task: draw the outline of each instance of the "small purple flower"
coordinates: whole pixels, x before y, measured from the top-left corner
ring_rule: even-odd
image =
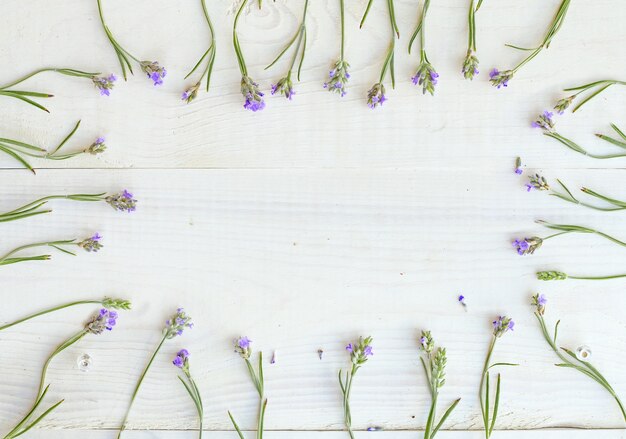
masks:
[[[96,88],[100,89],[100,94],[103,96],[110,96],[110,90],[114,88],[114,84],[117,78],[113,73],[108,76],[92,76],[92,80]]]
[[[117,211],[134,212],[136,209],[137,200],[133,198],[133,194],[126,190],[123,190],[122,192],[112,195],[106,197],[105,200],[112,207]]]
[[[177,353],[175,359],[174,357],[173,363],[177,368],[183,369],[188,368],[188,358],[190,354],[189,353],[186,349],[182,349]]]
[[[425,353],[429,354],[433,351],[434,347],[434,341],[431,333],[432,332],[423,330],[419,339],[420,347],[420,349],[424,351]]]
[[[363,352],[364,356],[367,357],[371,356],[373,355],[373,351],[371,346],[368,345],[364,347]]]
[[[468,49],[463,65],[461,72],[464,76],[466,80],[467,79],[473,80],[473,79],[479,72],[477,67],[479,62],[473,50]]]
[[[255,112],[263,110],[265,107],[265,103],[263,99],[264,93],[261,92],[257,83],[247,76],[243,76],[241,80],[241,92],[245,100],[244,104],[244,108],[251,111]]]
[[[106,150],[105,139],[104,137],[98,137],[89,147],[84,150],[85,153],[88,153],[92,155],[96,155],[102,153]]]
[[[544,294],[540,294],[538,297],[537,303],[543,306],[545,306],[547,303],[547,299]]]
[[[535,128],[540,128],[548,132],[552,132],[555,125],[553,119],[554,114],[548,111],[544,111],[541,115],[539,115],[537,119],[531,123],[531,126]]]
[[[467,311],[467,303],[465,301],[465,296],[463,295],[459,295],[458,297],[458,301]]]
[[[352,343],[349,343],[346,347],[345,349],[350,353],[353,353],[354,351],[354,349]]]
[[[194,85],[190,87],[182,93],[181,98],[181,99],[187,103],[191,102],[197,97],[200,86],[200,82],[199,82]]]
[[[536,294],[532,296],[532,300],[531,304],[536,307],[537,313],[542,316],[545,312],[545,308],[547,303],[547,299],[544,294]]]
[[[96,232],[93,236],[77,243],[77,245],[83,249],[88,252],[96,252],[100,250],[103,246],[100,242],[103,237]]]
[[[543,242],[542,238],[537,237],[525,238],[521,240],[517,239],[511,243],[516,250],[518,254],[522,256],[530,254],[533,254],[536,250],[540,248]]]
[[[422,91],[424,95],[427,92],[434,96],[435,87],[437,84],[439,75],[428,61],[422,61],[418,68],[416,74],[411,78],[414,85],[418,85],[422,86]]]
[[[499,316],[497,320],[493,321],[494,336],[501,337],[505,333],[510,330],[512,331],[514,329],[515,323],[511,318],[504,316]]]
[[[523,173],[523,169],[521,167],[517,167],[515,170],[515,173],[518,175],[522,175]]]
[[[295,92],[293,88],[293,84],[290,78],[290,74],[286,77],[282,78],[275,84],[271,85],[271,94],[273,95],[277,93],[284,96],[289,100],[291,100],[295,94]]]
[[[491,84],[499,89],[502,87],[508,87],[508,82],[512,79],[515,72],[513,70],[509,70],[501,72],[496,68],[493,68],[489,73]]]
[[[558,113],[559,115],[563,115],[566,109],[571,105],[573,101],[576,97],[576,95],[573,95],[568,97],[560,99],[556,104],[554,108]]]
[[[335,63],[335,68],[329,72],[329,81],[324,83],[323,87],[329,91],[338,94],[342,97],[347,94],[346,88],[350,75],[348,72],[349,64],[344,61],[340,60]]]
[[[382,106],[387,99],[385,95],[385,86],[381,83],[375,83],[372,87],[368,92],[367,97],[367,104],[372,110],[379,106]]]
[[[358,343],[356,344],[349,343],[346,347],[346,351],[350,353],[351,357],[351,360],[354,365],[359,366],[365,363],[369,357],[373,355],[373,351],[371,345],[372,337],[368,337],[366,338],[360,337]]]
[[[167,72],[165,68],[159,65],[158,61],[142,61],[140,64],[142,70],[153,82],[155,86],[163,84],[163,80],[166,76]]]
[[[115,311],[111,311],[103,307],[97,314],[93,316],[91,320],[86,324],[85,329],[89,332],[93,334],[100,334],[106,330],[111,331],[116,324],[116,321],[118,317],[118,313]]]
[[[251,344],[252,341],[246,336],[242,336],[235,340],[234,344],[235,348],[235,352],[239,354],[243,359],[249,359],[252,353]]]
[[[529,176],[529,180],[526,184],[527,191],[529,192],[533,189],[541,191],[545,191],[550,190],[550,186],[547,181],[544,177],[537,173],[534,175]]]
[[[193,324],[191,321],[191,317],[187,315],[183,308],[178,308],[176,314],[172,318],[167,320],[163,332],[166,338],[169,339],[182,335],[184,331],[184,329],[189,328],[189,329],[193,328]]]

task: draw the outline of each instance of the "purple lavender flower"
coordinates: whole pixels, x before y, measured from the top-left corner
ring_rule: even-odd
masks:
[[[323,87],[330,92],[339,94],[342,97],[347,94],[346,88],[350,75],[348,72],[349,65],[346,61],[338,60],[335,64],[334,69],[329,72],[329,80],[323,84]]]
[[[86,325],[85,328],[87,331],[93,334],[100,334],[106,330],[111,331],[116,324],[116,321],[118,317],[118,313],[115,311],[109,310],[103,307],[98,313],[94,315]]]
[[[522,256],[524,255],[533,254],[536,250],[540,248],[543,242],[542,238],[537,237],[525,238],[521,240],[517,239],[511,243],[516,250],[518,254]]]
[[[265,108],[265,103],[263,99],[264,93],[261,92],[257,83],[247,76],[243,76],[241,80],[241,92],[245,100],[244,104],[244,108],[254,112],[260,111]]]
[[[491,84],[499,89],[502,87],[508,87],[508,82],[512,79],[515,72],[512,70],[508,70],[501,72],[496,68],[493,68],[489,73]]]
[[[181,369],[185,369],[186,367],[188,370],[188,359],[190,355],[188,351],[185,349],[181,349],[176,355],[172,363],[177,367]]]
[[[200,86],[200,82],[199,82],[184,91],[181,96],[181,99],[187,103],[191,102],[197,97]]]
[[[252,353],[251,344],[252,341],[246,336],[242,336],[234,340],[235,352],[239,354],[243,359],[249,359]]]
[[[346,346],[346,350],[351,354],[351,360],[354,365],[359,366],[365,363],[369,357],[373,355],[373,351],[371,345],[372,337],[368,337],[366,338],[360,337],[358,343],[354,344],[350,343]]]
[[[517,175],[521,175],[523,173],[523,169],[521,167],[517,167],[515,170],[515,172]]]
[[[510,330],[512,331],[514,329],[515,323],[511,318],[504,316],[500,316],[493,322],[494,334],[495,337],[501,337],[505,333]]]
[[[465,296],[463,295],[459,295],[458,297],[458,301],[467,311],[467,304],[465,300]]]
[[[163,80],[166,76],[167,72],[165,68],[159,65],[158,61],[142,61],[140,64],[142,70],[153,82],[155,86],[163,84]]]
[[[537,119],[531,123],[531,126],[535,128],[540,128],[548,132],[552,132],[555,125],[553,119],[553,113],[548,111],[544,111],[543,113],[539,115]]]
[[[114,82],[118,79],[113,73],[108,76],[92,76],[92,80],[96,88],[100,89],[100,94],[103,96],[110,96],[110,92],[114,87]]]
[[[372,87],[368,92],[367,97],[367,104],[372,110],[379,106],[382,106],[387,99],[385,95],[385,86],[381,83],[375,83]]]
[[[425,353],[429,354],[433,351],[434,347],[434,341],[432,337],[432,335],[430,331],[424,331],[424,329],[421,333],[421,337],[419,339],[420,345],[420,349],[424,351]]]
[[[295,94],[293,87],[293,82],[291,81],[290,74],[286,77],[282,78],[275,84],[271,85],[271,94],[273,95],[277,93],[284,96],[289,100],[292,100],[292,98]]]
[[[468,49],[463,65],[461,73],[464,75],[465,79],[473,80],[474,77],[479,74],[478,67],[479,61],[476,56],[473,50]]]
[[[106,197],[105,201],[115,209],[119,211],[134,212],[136,209],[137,200],[133,198],[133,194],[127,191],[128,190],[123,190],[122,192],[112,195]]]
[[[178,308],[176,313],[171,319],[167,320],[163,332],[166,338],[169,339],[182,335],[184,331],[184,329],[189,328],[190,330],[194,326],[191,320],[191,317],[187,315],[183,308]]]
[[[560,99],[556,104],[554,108],[558,113],[559,115],[563,115],[566,109],[571,105],[576,96],[574,95],[568,97]]]
[[[422,86],[423,95],[427,92],[434,96],[435,87],[437,84],[439,75],[428,61],[425,60],[421,62],[415,75],[411,78],[414,85],[418,85]]]
[[[544,315],[547,302],[547,299],[544,294],[536,294],[531,297],[533,298],[532,299],[531,304],[536,307],[536,312],[540,315]]]
[[[77,245],[83,249],[88,252],[96,252],[100,250],[103,246],[100,242],[103,237],[96,232],[93,236],[77,243]]]
[[[529,182],[525,185],[529,193],[533,189],[537,190],[542,191],[550,190],[550,186],[545,178],[537,173],[533,176],[529,176]]]
[[[84,150],[84,152],[93,155],[101,154],[102,153],[106,150],[105,139],[104,137],[98,137],[89,147]]]

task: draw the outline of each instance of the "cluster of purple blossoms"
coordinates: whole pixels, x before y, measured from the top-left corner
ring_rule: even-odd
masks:
[[[98,137],[89,147],[84,150],[84,152],[93,155],[101,154],[102,153],[106,150],[105,139],[104,137]]]
[[[323,87],[329,91],[339,94],[342,97],[347,94],[346,87],[349,80],[351,76],[349,72],[348,73],[349,64],[344,61],[340,60],[335,63],[334,69],[329,72],[329,80],[323,84]]]
[[[555,125],[553,119],[554,114],[548,111],[544,111],[541,115],[539,115],[537,119],[531,123],[531,126],[535,128],[540,128],[544,130],[549,132],[553,131]]]
[[[92,80],[96,88],[100,89],[100,94],[103,96],[110,96],[110,90],[114,89],[114,84],[117,78],[113,73],[108,76],[92,76]]]
[[[181,98],[181,99],[187,103],[191,102],[197,97],[200,86],[200,82],[199,82],[194,85],[190,87],[182,93]]]
[[[292,100],[292,97],[296,94],[293,88],[293,84],[289,74],[289,76],[280,79],[276,84],[272,84],[271,89],[271,95],[277,94],[285,96],[288,100]]]
[[[529,176],[529,182],[525,185],[528,192],[534,189],[541,191],[547,190],[551,189],[546,179],[542,176],[538,174],[533,175]]]
[[[473,80],[474,77],[479,74],[478,66],[479,62],[478,58],[476,56],[474,50],[468,49],[466,57],[464,61],[463,66],[461,72],[466,79]]]
[[[434,96],[435,87],[437,84],[439,75],[428,61],[423,61],[420,65],[415,75],[411,78],[414,85],[418,85],[422,86],[423,95],[427,92]]]
[[[125,189],[123,191],[113,195],[108,196],[104,199],[108,204],[112,206],[115,210],[129,212],[134,212],[136,209],[137,200],[133,198],[133,194],[129,192]]]
[[[382,106],[387,99],[385,95],[385,86],[381,83],[375,83],[372,87],[368,92],[367,97],[367,104],[371,109],[375,109],[378,106]]]
[[[190,329],[194,326],[191,321],[191,317],[186,314],[183,308],[178,308],[176,314],[170,319],[166,321],[166,325],[163,331],[166,338],[171,339],[175,337],[183,334],[185,327]]]
[[[494,337],[501,337],[505,333],[510,330],[512,331],[514,329],[515,323],[511,318],[504,316],[499,316],[498,319],[492,322],[494,330]]]
[[[349,343],[345,348],[351,355],[351,360],[353,364],[359,366],[365,363],[369,357],[373,355],[373,351],[371,345],[372,341],[372,337],[368,337],[366,338],[360,337],[359,342],[355,344]]]
[[[106,330],[111,331],[116,324],[116,321],[118,317],[118,313],[115,311],[103,308],[86,324],[85,329],[89,332],[93,334],[100,334]]]
[[[185,349],[181,349],[176,355],[172,363],[177,367],[184,370],[187,369],[188,371],[188,359],[190,355],[189,351]]]
[[[95,233],[94,235],[76,244],[83,249],[88,252],[96,252],[100,250],[103,246],[100,241],[101,241],[102,237],[99,233]]]
[[[511,243],[516,250],[518,254],[522,256],[530,254],[533,254],[536,250],[540,248],[543,242],[542,238],[537,237],[525,238],[521,240],[517,239]]]
[[[532,296],[532,300],[531,304],[536,307],[537,313],[542,316],[545,312],[545,308],[547,303],[547,299],[544,294],[536,294]]]
[[[508,70],[501,72],[496,68],[493,68],[489,73],[491,84],[499,89],[502,87],[507,87],[509,81],[513,78],[514,72],[513,70]]]
[[[234,340],[234,344],[235,352],[239,354],[243,359],[249,359],[252,353],[251,345],[252,341],[246,336],[242,336]]]
[[[158,61],[142,61],[140,64],[142,70],[153,82],[155,86],[163,84],[163,80],[166,76],[167,72],[165,68],[159,65]]]
[[[571,105],[576,96],[574,95],[558,100],[554,108],[557,112],[560,115],[564,114],[565,110]]]
[[[244,108],[255,112],[263,110],[265,107],[265,103],[263,99],[264,93],[261,92],[258,84],[253,81],[249,76],[242,76],[241,83],[241,92],[245,100],[244,104]]]
[[[433,351],[434,347],[434,341],[433,339],[430,331],[422,331],[421,336],[419,339],[420,347],[420,349],[424,351],[426,354],[430,354]]]

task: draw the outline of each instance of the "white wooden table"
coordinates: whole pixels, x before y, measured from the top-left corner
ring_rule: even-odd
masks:
[[[81,147],[104,134],[110,147],[104,155],[61,162],[37,162],[37,177],[0,156],[0,211],[48,194],[131,190],[141,200],[135,215],[118,214],[106,205],[55,203],[53,214],[0,225],[0,252],[28,242],[86,236],[97,229],[105,238],[102,252],[5,267],[0,271],[1,321],[68,301],[110,295],[133,299],[134,310],[123,313],[114,332],[87,338],[60,355],[50,367],[51,399],[65,398],[65,402],[30,438],[113,438],[138,375],[159,338],[163,322],[180,304],[195,318],[196,328],[166,344],[144,384],[129,419],[129,438],[195,438],[196,416],[170,361],[181,346],[192,350],[192,370],[204,395],[207,438],[235,438],[225,411],[232,410],[246,430],[255,428],[256,397],[244,366],[231,347],[232,338],[246,333],[268,357],[276,350],[277,364],[266,365],[267,439],[344,438],[337,371],[349,363],[343,345],[361,335],[373,335],[375,355],[357,377],[353,394],[354,428],[383,427],[384,432],[356,434],[381,439],[420,437],[430,403],[418,358],[416,338],[420,329],[429,329],[448,351],[449,363],[442,400],[463,399],[440,438],[482,438],[481,425],[477,389],[493,316],[506,312],[518,325],[498,343],[494,359],[522,364],[503,371],[503,394],[495,438],[625,438],[624,426],[614,402],[600,386],[573,372],[553,367],[556,359],[543,340],[528,302],[533,291],[549,295],[548,322],[561,318],[561,345],[590,345],[596,365],[626,398],[626,298],[623,281],[539,283],[533,273],[542,268],[596,274],[626,271],[625,249],[593,236],[569,236],[549,242],[534,256],[521,258],[510,248],[512,238],[545,233],[534,219],[591,226],[626,238],[624,215],[589,211],[522,188],[526,178],[513,174],[514,158],[521,155],[527,173],[540,171],[548,177],[626,198],[624,160],[595,161],[574,153],[529,127],[534,116],[562,96],[560,88],[626,75],[626,3],[616,0],[575,1],[551,48],[522,70],[506,90],[494,90],[485,79],[491,67],[509,68],[524,55],[502,45],[507,42],[528,46],[539,42],[560,1],[486,0],[477,18],[481,75],[472,84],[458,73],[465,50],[467,0],[434,0],[427,22],[427,53],[441,75],[436,97],[422,96],[409,80],[419,60],[405,50],[417,16],[417,0],[396,0],[401,39],[397,48],[397,86],[382,110],[370,111],[363,96],[376,79],[389,40],[385,4],[377,1],[363,30],[357,28],[365,1],[348,0],[347,58],[353,67],[349,95],[340,100],[320,87],[339,50],[337,1],[311,1],[308,25],[309,48],[294,102],[268,96],[266,111],[254,114],[242,110],[238,70],[230,40],[229,0],[214,0],[208,5],[217,27],[218,51],[211,93],[186,106],[178,97],[187,84],[182,77],[206,48],[208,35],[198,1],[105,0],[108,23],[120,41],[142,57],[160,60],[169,70],[164,86],[156,89],[140,74],[118,83],[110,98],[100,97],[86,80],[45,74],[28,81],[28,89],[54,92],[50,115],[6,97],[0,100],[0,136],[48,145],[63,137],[79,118],[83,125],[68,149]],[[0,6],[0,83],[45,65],[119,73],[116,57],[102,31],[94,1],[4,0]],[[87,306],[50,315],[1,333],[0,431],[6,431],[31,406],[41,366],[53,347],[78,329],[94,309]],[[265,89],[284,73],[286,63],[262,70],[297,28],[302,1],[265,1],[265,6],[243,17],[239,31],[251,74]],[[577,113],[559,119],[559,130],[593,149],[595,132],[608,132],[609,121],[624,125],[625,89],[614,88]],[[89,373],[78,371],[75,359],[85,352],[95,359]],[[468,312],[455,302],[459,292],[467,296]]]

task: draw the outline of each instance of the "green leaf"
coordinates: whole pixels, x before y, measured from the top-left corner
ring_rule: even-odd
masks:
[[[491,421],[491,425],[489,429],[489,436],[492,434],[495,424],[498,412],[500,396],[501,382],[501,376],[502,375],[498,374],[496,393],[494,404],[492,420]]]
[[[228,411],[228,414],[232,423],[238,434],[240,439],[245,439],[240,429],[232,415],[230,411]]]

